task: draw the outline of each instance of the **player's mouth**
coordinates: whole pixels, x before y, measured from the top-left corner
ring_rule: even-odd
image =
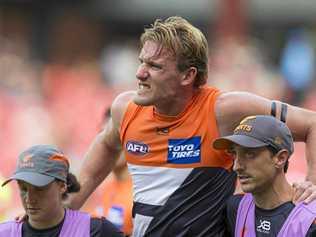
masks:
[[[251,180],[251,176],[245,175],[238,175],[239,180],[241,184],[244,183],[246,183],[250,181]]]
[[[40,208],[29,207],[28,209],[27,207],[27,212],[30,214],[34,214],[38,212],[39,210],[40,212]]]
[[[143,83],[139,83],[138,86],[138,94],[141,94],[146,92],[150,90],[152,88],[148,85]]]

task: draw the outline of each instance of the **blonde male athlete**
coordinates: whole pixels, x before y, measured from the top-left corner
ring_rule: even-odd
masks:
[[[275,102],[250,93],[238,92],[222,92],[215,88],[206,85],[208,73],[208,44],[205,37],[200,30],[181,17],[171,17],[163,21],[157,19],[140,37],[141,49],[139,56],[140,64],[136,73],[138,87],[136,91],[131,91],[120,94],[114,101],[111,108],[112,118],[102,132],[98,134],[88,150],[79,177],[82,188],[79,193],[72,196],[69,200],[69,207],[80,208],[88,197],[110,172],[122,150],[127,161],[129,170],[133,180],[134,204],[133,210],[134,220],[133,236],[224,236],[224,205],[226,200],[234,191],[236,175],[232,170],[232,161],[224,152],[214,150],[211,144],[214,139],[231,133],[242,118],[255,114],[272,114],[285,121],[291,130],[295,140],[306,142],[306,158],[308,163],[307,180],[316,182],[316,113],[280,102]],[[315,197],[315,189],[310,182],[304,182],[297,191],[295,198],[299,196],[307,201]]]

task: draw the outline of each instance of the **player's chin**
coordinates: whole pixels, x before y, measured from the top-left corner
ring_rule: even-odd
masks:
[[[252,193],[254,191],[255,187],[253,185],[249,184],[242,184],[240,185],[243,192],[248,193]]]
[[[40,210],[36,210],[38,211],[28,211],[27,214],[30,220],[31,219],[33,221],[40,221],[48,215],[43,215],[46,213],[44,213]]]
[[[149,97],[142,95],[136,95],[133,99],[134,103],[141,106],[148,106],[153,104],[151,99]]]

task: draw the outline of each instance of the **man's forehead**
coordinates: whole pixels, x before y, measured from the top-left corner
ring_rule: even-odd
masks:
[[[161,44],[151,41],[146,41],[141,50],[140,54],[140,58],[149,60],[150,59],[155,60],[153,59],[166,58],[173,57],[173,55],[171,51],[165,47],[164,48]]]

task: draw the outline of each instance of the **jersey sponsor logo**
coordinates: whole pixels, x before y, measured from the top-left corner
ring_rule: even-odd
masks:
[[[257,227],[257,232],[266,233],[264,234],[269,234],[271,229],[271,222],[267,220],[261,220],[260,218],[259,222],[260,220],[260,224]]]
[[[169,163],[178,164],[182,164],[199,163],[200,161],[200,156],[201,138],[199,137],[191,137],[193,138],[183,139],[169,139],[168,142],[168,153],[167,162]]]
[[[149,150],[148,145],[145,144],[140,142],[134,141],[128,141],[126,144],[126,150],[130,153],[134,154],[135,155],[139,155],[141,156],[147,154]]]

